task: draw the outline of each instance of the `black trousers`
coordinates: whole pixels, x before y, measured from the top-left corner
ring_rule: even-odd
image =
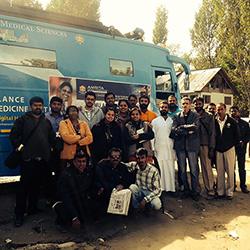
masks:
[[[241,153],[243,154],[237,154],[238,166],[239,173],[240,183],[240,188],[242,189],[246,188],[245,182],[246,184],[246,178],[245,163],[245,153]]]
[[[81,222],[82,224],[86,224],[87,221],[91,218],[92,218],[98,214],[99,205],[93,200],[87,198],[80,201],[79,201],[81,204],[80,208],[79,206],[75,206],[76,209],[79,215],[79,218],[78,218]],[[59,202],[54,206],[54,210],[57,216],[56,221],[57,224],[68,225],[68,224],[72,224],[72,219],[74,219],[70,217],[70,212],[68,208],[62,203],[64,202]]]
[[[39,198],[41,186],[43,186],[46,191],[50,189],[49,185],[51,185],[51,175],[52,177],[51,169],[48,163],[44,160],[37,161],[35,160],[31,160],[27,162],[23,161],[22,160],[21,164],[21,176],[19,185],[17,193],[16,200],[15,214],[21,216],[25,214],[27,206],[27,199],[28,201],[28,212],[31,212],[37,210],[37,205]]]

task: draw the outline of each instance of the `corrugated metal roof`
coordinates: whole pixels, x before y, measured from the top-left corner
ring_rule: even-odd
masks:
[[[181,93],[185,93],[200,92],[211,80],[221,69],[222,68],[214,68],[210,69],[200,70],[195,71],[191,71],[191,75],[189,77],[190,84],[189,86],[189,90],[184,90],[184,81],[185,73],[182,73],[180,77],[178,79],[179,84]]]

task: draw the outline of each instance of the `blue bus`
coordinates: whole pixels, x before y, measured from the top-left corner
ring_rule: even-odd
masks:
[[[97,103],[101,103],[106,92],[115,92],[117,100],[128,97],[131,93],[138,95],[148,94],[150,98],[152,111],[158,112],[157,104],[173,93],[180,101],[180,94],[174,63],[180,63],[183,67],[188,78],[190,71],[188,64],[180,58],[170,55],[168,50],[162,47],[140,41],[129,39],[112,27],[107,27],[98,22],[37,9],[16,5],[9,6],[0,1],[0,126],[0,176],[18,175],[20,169],[10,170],[2,163],[12,149],[9,139],[9,134],[15,120],[25,112],[29,110],[29,99],[34,96],[41,96],[45,102],[44,112],[48,111],[50,97],[58,94],[61,84],[66,81],[72,85],[73,91],[71,97],[67,100],[69,104],[83,105],[84,93],[91,90],[97,93]]]

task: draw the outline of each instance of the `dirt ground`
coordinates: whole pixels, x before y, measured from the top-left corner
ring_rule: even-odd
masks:
[[[250,249],[249,239],[250,229],[250,194],[243,194],[240,190],[238,182],[238,187],[235,193],[233,201],[223,200],[218,200],[206,201],[204,190],[202,191],[199,203],[189,199],[183,201],[165,194],[163,196],[165,208],[174,218],[166,214],[159,212],[155,212],[152,217],[147,218],[142,214],[137,220],[133,219],[129,216],[108,215],[101,219],[98,224],[90,224],[88,229],[82,229],[77,232],[71,229],[65,234],[60,233],[56,228],[54,223],[55,217],[53,211],[45,206],[45,199],[40,199],[39,207],[45,211],[37,215],[29,216],[25,217],[25,223],[22,227],[18,228],[13,227],[13,209],[15,201],[15,193],[17,186],[7,187],[0,186],[0,249],[26,249],[42,250],[64,249],[68,250],[79,249],[94,250],[105,249],[120,250],[124,249],[141,250],[149,249],[158,250],[211,250],[246,250]],[[247,182],[250,189],[250,164],[248,161],[247,166]]]

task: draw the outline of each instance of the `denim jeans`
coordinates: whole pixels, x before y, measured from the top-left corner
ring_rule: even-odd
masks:
[[[132,194],[132,205],[134,208],[138,208],[140,203],[144,197],[145,197],[151,193],[151,191],[147,190],[140,189],[136,184],[131,184],[129,188],[131,190]],[[157,198],[152,199],[149,203],[150,206],[155,210],[159,210],[161,207],[162,206],[160,198],[157,197]]]
[[[184,193],[188,194],[191,193],[191,191],[189,187],[187,176],[187,165],[186,158],[188,158],[189,168],[190,168],[191,182],[192,190],[192,194],[197,194],[198,173],[198,168],[197,163],[198,155],[196,151],[177,150],[176,152],[179,164],[181,174],[181,178],[183,182],[184,188]]]

